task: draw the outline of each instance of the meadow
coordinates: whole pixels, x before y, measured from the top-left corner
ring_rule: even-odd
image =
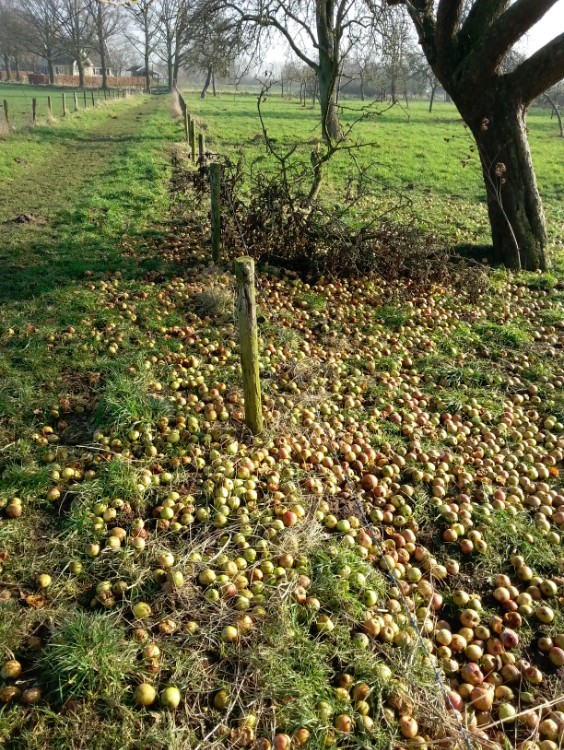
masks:
[[[372,145],[354,151],[354,159],[346,152],[338,153],[326,169],[326,190],[337,197],[349,177],[358,173],[358,166],[364,167],[369,185],[378,199],[374,209],[402,223],[414,223],[426,231],[437,233],[449,242],[485,242],[489,240],[484,188],[478,158],[473,149],[473,140],[452,104],[436,102],[430,114],[427,102],[413,101],[407,108],[403,102],[390,108],[389,103],[362,103],[356,100],[344,100],[341,120],[345,129],[359,119],[363,106],[367,113],[366,118],[356,124],[349,135],[353,143]],[[257,95],[224,94],[215,98],[208,95],[203,101],[195,91],[186,95],[190,111],[204,122],[209,150],[232,157],[244,153],[247,163],[262,169],[272,169],[273,158],[266,154],[257,109]],[[550,119],[550,109],[531,108],[528,118],[529,136],[538,183],[543,200],[553,248],[560,249],[564,246],[564,139],[560,138],[556,121]],[[319,109],[309,103],[303,108],[297,98],[282,101],[279,96],[268,96],[262,105],[265,125],[276,149],[283,153],[297,144],[296,158],[308,160],[311,149],[320,138]]]
[[[254,437],[245,429],[232,261],[236,248],[225,243],[219,264],[211,263],[208,179],[190,161],[181,121],[170,97],[142,95],[12,134],[0,142],[0,393],[0,747],[10,750],[241,750],[431,750],[558,750],[564,737],[564,493],[564,279],[561,272],[515,274],[472,265],[416,286],[379,276],[310,278],[273,266],[257,268],[259,348],[265,430]],[[461,169],[442,138],[464,139],[449,109],[437,129],[418,107],[419,125],[395,118],[362,124],[367,138],[386,136],[387,190],[412,181],[419,221],[438,226],[445,238],[482,236],[475,164]],[[235,161],[243,148],[249,162],[271,169],[259,141],[252,97],[199,101],[188,96],[190,111],[198,114],[210,148]],[[315,138],[314,114],[290,102],[267,102],[278,115],[267,122],[279,144]],[[548,207],[555,206],[562,183],[550,182],[547,118],[539,113],[536,153]],[[416,148],[436,171],[410,174],[412,136],[423,132],[429,140]],[[347,168],[337,159],[326,201],[334,200]],[[232,237],[229,213],[224,211],[224,237]]]

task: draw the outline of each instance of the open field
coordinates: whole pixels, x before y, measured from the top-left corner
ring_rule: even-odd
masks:
[[[100,89],[75,90],[69,87],[43,86],[36,86],[0,83],[0,105],[4,101],[8,101],[10,126],[13,130],[32,126],[32,99],[37,98],[37,123],[44,124],[49,120],[48,103],[48,97],[51,97],[52,109],[52,116],[56,119],[63,116],[63,94],[66,99],[66,110],[69,115],[74,113],[74,94],[76,90],[79,110],[92,109],[92,94],[94,94],[94,102],[104,101],[104,95]],[[4,112],[0,108],[0,122],[4,123]]]
[[[231,263],[210,264],[208,194],[198,189],[169,97],[141,96],[12,136],[0,145],[0,427],[0,747],[9,750],[272,750],[509,750],[558,750],[564,735],[564,278],[559,273],[514,275],[475,268],[415,287],[377,277],[309,280],[275,267],[257,269],[259,344],[265,431],[254,438],[245,430]],[[205,115],[209,146],[228,154],[252,136],[247,113],[220,116],[224,142],[211,110]],[[447,237],[456,231],[444,181],[453,184],[444,164],[429,179],[433,207]],[[472,179],[458,186],[457,221],[467,235],[461,208],[472,206]],[[295,124],[276,130],[276,138],[290,140]],[[277,104],[293,123],[294,104]],[[545,183],[555,202],[561,185]]]
[[[427,102],[412,102],[408,108],[401,104],[387,110],[388,104],[375,104],[366,120],[357,124],[351,134],[351,140],[376,145],[355,152],[355,159],[365,168],[378,201],[374,207],[375,212],[385,212],[400,203],[402,209],[392,210],[391,216],[403,223],[412,222],[453,242],[489,242],[485,194],[477,156],[471,152],[472,139],[452,104],[436,103],[430,115]],[[189,109],[205,123],[209,148],[223,154],[236,155],[244,152],[248,165],[257,159],[262,170],[273,160],[266,156],[257,109],[257,96],[225,94],[203,100],[194,92],[187,96]],[[550,120],[550,110],[532,108],[528,120],[531,145],[539,186],[545,207],[552,245],[556,249],[564,248],[564,139],[560,138],[556,122]],[[297,153],[308,161],[312,145],[320,138],[319,109],[308,104],[305,108],[300,107],[298,99],[284,100],[270,96],[262,106],[267,131],[273,138],[275,147],[283,152],[295,144],[303,144]],[[357,170],[349,154],[341,153],[336,156],[327,169],[328,186],[343,187],[348,176]],[[345,128],[359,117],[361,102],[344,100],[342,122]]]

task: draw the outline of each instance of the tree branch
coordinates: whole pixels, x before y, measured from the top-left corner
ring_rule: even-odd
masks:
[[[564,32],[551,41],[522,63],[510,74],[505,77],[511,87],[516,93],[520,101],[526,106],[534,99],[564,78]]]
[[[503,58],[515,43],[556,4],[557,0],[516,0],[482,35],[479,41],[473,45],[471,50],[462,63],[462,73],[471,80],[479,80],[486,75],[494,73],[498,68]]]
[[[475,0],[461,29],[458,35],[459,40],[464,44],[468,43],[473,44],[483,32],[491,26],[492,22],[496,20],[501,14],[507,10],[510,0]]]
[[[464,0],[440,0],[436,17],[436,44],[439,54],[448,53],[451,47],[460,18]]]

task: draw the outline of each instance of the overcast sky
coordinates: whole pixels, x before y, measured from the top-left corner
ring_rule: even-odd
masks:
[[[531,31],[528,36],[527,53],[529,54],[535,51],[556,36],[564,31],[564,0],[559,0],[556,4]]]

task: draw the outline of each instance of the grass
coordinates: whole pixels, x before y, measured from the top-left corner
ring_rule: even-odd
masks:
[[[368,116],[353,129],[353,142],[374,144],[360,150],[354,158],[363,169],[375,196],[369,207],[370,211],[404,223],[418,225],[423,231],[438,234],[453,243],[485,243],[489,240],[484,188],[478,159],[472,150],[473,142],[453,104],[437,103],[430,115],[427,103],[414,101],[408,107],[379,104],[370,107]],[[268,170],[272,163],[266,154],[257,112],[257,96],[227,94],[202,100],[193,93],[187,96],[189,110],[205,124],[207,148],[211,151],[226,155],[244,153],[247,165],[255,164],[255,169]],[[531,108],[528,118],[529,136],[539,187],[546,211],[552,247],[557,251],[564,246],[563,221],[564,159],[557,156],[564,148],[548,108]],[[270,95],[262,106],[267,130],[274,138],[276,148],[283,152],[297,143],[299,158],[307,161],[312,147],[320,138],[319,111],[317,107],[300,107],[297,99],[285,100]],[[356,167],[344,151],[327,166],[326,175],[328,187],[342,188],[350,175],[356,173]],[[341,119],[345,127],[359,118],[362,103],[350,100],[343,103]],[[401,201],[396,191],[401,191]]]
[[[61,704],[70,699],[95,697],[103,698],[123,699],[124,679],[135,671],[135,648],[131,641],[125,637],[124,629],[114,616],[104,614],[75,612],[54,627],[53,634],[49,637],[41,655],[38,665],[45,673],[55,699]]]
[[[85,90],[78,90],[67,87],[48,86],[35,86],[13,83],[0,83],[0,100],[8,102],[10,130],[14,131],[32,127],[32,102],[35,98],[37,103],[36,117],[39,124],[47,124],[50,120],[48,105],[48,96],[51,100],[51,118],[58,119],[63,116],[63,94],[65,98],[67,117],[71,116],[75,113],[74,104],[74,93],[76,92],[79,111],[92,109],[92,94],[96,105],[105,101],[103,92],[99,89]],[[84,98],[86,94],[86,106]],[[1,119],[4,115],[2,110]]]

